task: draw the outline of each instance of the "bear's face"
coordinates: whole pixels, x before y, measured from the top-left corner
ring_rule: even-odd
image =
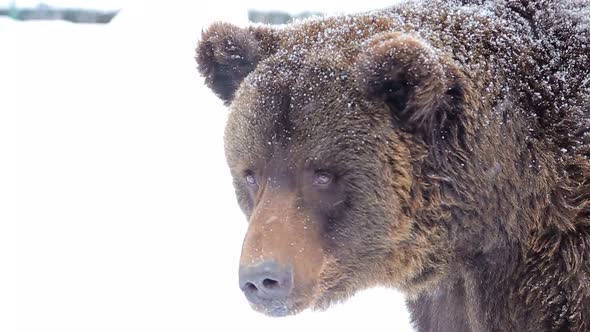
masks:
[[[397,255],[394,244],[403,242],[408,234],[409,220],[402,215],[400,199],[409,189],[408,152],[399,136],[391,128],[391,117],[387,109],[365,102],[358,91],[349,91],[350,80],[345,71],[326,62],[306,63],[302,71],[283,72],[274,65],[279,62],[291,68],[298,67],[279,56],[268,60],[247,78],[233,101],[225,135],[227,159],[233,176],[238,200],[250,223],[243,247],[241,262],[242,269],[271,262],[292,273],[289,297],[272,302],[253,303],[255,308],[273,315],[296,312],[311,305],[323,306],[332,300],[343,298],[355,290],[379,283],[377,270],[385,270],[384,262],[389,262]],[[242,287],[262,287],[246,277],[242,282]]]
[[[355,56],[354,62],[331,49],[295,52],[291,49],[278,49],[262,58],[259,51],[261,30],[244,30],[220,23],[211,27],[198,48],[198,63],[209,84],[231,107],[225,134],[226,157],[231,171],[238,201],[249,222],[240,260],[240,286],[254,309],[273,316],[293,314],[309,307],[322,309],[353,294],[358,290],[377,285],[395,286],[411,292],[435,282],[442,269],[446,247],[444,235],[420,225],[413,217],[422,202],[413,192],[417,181],[415,171],[416,163],[427,154],[424,140],[417,140],[412,130],[402,127],[410,122],[429,123],[429,115],[403,114],[404,109],[413,103],[421,107],[435,107],[436,99],[415,101],[416,85],[413,81],[433,73],[414,73],[399,58],[393,71],[390,55],[385,54],[385,59],[374,59],[380,47],[390,49],[398,42],[407,51],[430,53],[419,42],[402,34],[386,35],[366,44],[373,51]],[[427,81],[426,90],[436,94],[442,87]],[[398,108],[399,116],[391,115]]]

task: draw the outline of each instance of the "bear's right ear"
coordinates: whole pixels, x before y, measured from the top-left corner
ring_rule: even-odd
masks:
[[[356,77],[362,91],[370,98],[383,100],[389,107],[393,115],[402,126],[428,139],[437,133],[445,132],[459,125],[465,115],[462,113],[465,90],[464,78],[452,61],[444,58],[432,47],[418,37],[407,33],[397,32],[386,32],[372,38],[358,57],[356,67]]]
[[[271,28],[262,26],[258,27],[242,28],[226,23],[218,22],[212,24],[207,30],[202,33],[202,37],[196,49],[196,59],[200,73],[205,77],[205,82],[227,105],[231,102],[237,89],[243,80],[251,71],[255,69],[259,61],[273,53],[276,47],[276,34]]]

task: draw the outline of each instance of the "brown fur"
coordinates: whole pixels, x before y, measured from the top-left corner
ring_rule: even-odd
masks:
[[[288,301],[291,314],[308,307],[325,308],[363,288],[381,284],[405,291],[415,327],[420,331],[590,331],[590,5],[587,0],[513,0],[483,1],[411,2],[373,13],[310,20],[280,28],[259,26],[244,29],[218,22],[204,32],[196,56],[207,85],[231,106],[226,132],[226,152],[239,203],[250,222],[241,264],[251,264],[259,259],[270,259],[294,266],[294,290]],[[318,172],[328,172],[334,176],[329,186],[319,187],[312,183]],[[246,174],[254,174],[259,181],[254,188],[245,182]],[[279,220],[272,232],[264,222]]]

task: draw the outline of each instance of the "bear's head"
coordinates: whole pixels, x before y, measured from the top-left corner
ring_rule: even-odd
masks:
[[[275,29],[265,26],[242,28],[223,23],[213,24],[203,35],[197,49],[198,67],[207,84],[231,108],[225,134],[225,149],[238,201],[249,223],[243,246],[239,270],[240,286],[254,309],[273,316],[293,314],[307,308],[324,309],[334,302],[342,301],[359,290],[378,285],[395,287],[413,295],[434,285],[447,270],[451,253],[448,231],[444,224],[448,214],[439,198],[441,192],[429,181],[429,169],[446,166],[431,163],[432,155],[443,154],[459,142],[464,130],[462,125],[465,83],[456,66],[424,41],[414,35],[386,30],[377,33],[359,29],[361,37],[347,36],[312,23],[302,27]],[[325,34],[324,42],[317,39],[318,31]]]

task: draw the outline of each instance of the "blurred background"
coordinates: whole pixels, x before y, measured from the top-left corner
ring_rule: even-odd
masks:
[[[260,0],[238,1],[153,1],[77,0],[27,1],[0,0],[0,331],[218,331],[237,328],[260,331],[342,330],[411,331],[401,295],[394,290],[376,289],[361,292],[352,299],[323,313],[307,312],[294,317],[271,319],[251,311],[237,284],[237,266],[246,223],[235,200],[223,153],[223,130],[227,112],[220,101],[205,87],[194,62],[194,49],[203,28],[217,19],[243,25],[253,22],[280,24],[311,15],[334,15],[387,7],[392,1],[335,2],[302,0],[290,2]]]

